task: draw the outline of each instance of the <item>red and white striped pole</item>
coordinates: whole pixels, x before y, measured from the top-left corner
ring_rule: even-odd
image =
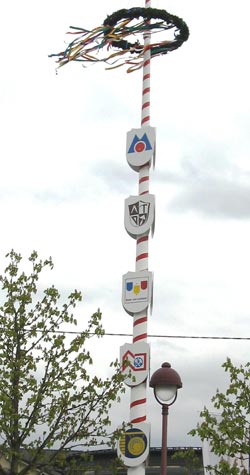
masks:
[[[150,49],[146,48],[150,41],[150,33],[146,31],[144,38],[144,46],[145,48],[143,64],[142,104],[141,119],[141,126],[146,127],[150,125]],[[145,382],[137,386],[131,388],[131,396],[130,409],[131,423],[146,422],[146,382]],[[136,244],[136,271],[148,270],[148,245],[149,233],[138,237]],[[133,326],[133,343],[142,342],[147,342],[147,334],[148,310],[134,315]],[[149,193],[149,173],[150,165],[148,164],[141,167],[139,171],[139,195],[144,195]],[[146,0],[145,5],[146,7],[150,7],[150,0]]]
[[[144,34],[144,48],[145,48],[143,62],[142,102],[141,119],[141,128],[150,126],[150,58],[151,56],[150,49],[146,47],[150,44],[150,33],[149,31]],[[130,422],[136,424],[147,421],[147,409],[146,409],[147,399],[146,395],[147,389],[147,381],[135,386],[131,387],[130,412]],[[133,344],[141,342],[147,342],[147,338],[148,308],[144,311],[133,315]],[[136,272],[148,270],[148,248],[149,232],[139,237],[136,242],[136,263],[135,268]],[[149,175],[150,163],[140,168],[139,173],[138,194],[141,196],[149,193]],[[145,463],[135,467],[128,468],[128,475],[141,475],[145,474]],[[145,7],[150,7],[150,0],[145,0]]]

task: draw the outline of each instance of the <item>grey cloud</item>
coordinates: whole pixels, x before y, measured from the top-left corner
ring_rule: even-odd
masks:
[[[133,194],[133,182],[135,186],[134,191],[136,194],[136,190],[138,179],[137,175],[124,163],[124,160],[121,160],[121,164],[118,164],[111,160],[103,160],[101,163],[101,173],[100,178],[105,185],[112,191],[121,194]],[[100,174],[99,164],[92,167],[92,173],[96,175]]]
[[[169,211],[180,213],[195,212],[205,216],[216,218],[239,219],[246,219],[250,218],[250,177],[249,172],[242,169],[231,161],[230,158],[220,153],[222,151],[211,148],[206,150],[199,159],[193,158],[189,155],[183,158],[180,163],[179,169],[156,174],[156,179],[159,185],[171,184],[174,194],[167,206]]]
[[[244,185],[238,182],[218,180],[216,179],[203,183],[188,185],[187,188],[182,190],[172,201],[169,205],[169,209],[176,212],[194,211],[207,216],[212,216],[213,218],[250,219],[250,186]]]

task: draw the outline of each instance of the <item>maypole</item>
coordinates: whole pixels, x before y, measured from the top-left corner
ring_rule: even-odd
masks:
[[[122,284],[122,303],[125,310],[133,319],[133,343],[125,343],[120,349],[121,372],[125,375],[125,383],[131,388],[129,428],[123,432],[118,442],[118,454],[128,469],[128,475],[144,475],[146,462],[149,452],[150,427],[147,418],[147,381],[149,374],[150,350],[147,338],[148,313],[152,307],[153,283],[153,274],[148,269],[148,253],[149,235],[154,233],[155,209],[155,196],[149,193],[149,177],[151,165],[155,163],[155,151],[156,133],[155,128],[150,126],[150,69],[151,59],[157,56],[166,54],[178,48],[188,39],[189,31],[185,21],[163,10],[151,8],[151,0],[145,0],[145,8],[136,7],[117,11],[107,17],[101,25],[91,30],[71,26],[69,33],[75,37],[68,45],[65,51],[49,56],[57,58],[58,68],[72,61],[77,61],[85,64],[90,63],[104,62],[108,71],[127,64],[127,73],[143,68],[142,91],[141,128],[132,129],[127,133],[126,156],[128,164],[138,175],[138,195],[125,198],[124,223],[127,232],[136,242],[136,250],[135,271],[130,271],[123,275]],[[151,44],[152,33],[166,32],[169,37]],[[133,42],[136,35],[143,35],[143,42]]]
[[[136,433],[132,433],[127,444],[131,443],[131,451],[127,450],[128,455],[133,456],[133,462],[141,457],[141,461],[138,465],[127,468],[128,475],[145,475],[145,466],[149,451],[150,426],[147,422],[147,378],[138,384],[131,387],[130,408],[130,421],[133,427],[139,429]],[[143,59],[142,86],[141,131],[140,136],[143,137],[150,125],[150,71],[151,61],[150,40],[151,39],[150,30],[146,30],[144,34],[144,48]],[[133,315],[133,343],[132,352],[134,356],[134,360],[140,352],[145,354],[139,357],[141,362],[145,359],[144,368],[148,375],[150,368],[150,348],[147,342],[148,326],[148,307],[145,310]],[[149,245],[149,233],[147,232],[137,238],[136,243],[136,254],[135,271],[138,278],[143,271],[148,271],[148,261],[149,255],[148,251]],[[151,159],[139,168],[138,179],[138,192],[139,198],[149,194],[150,166]],[[145,0],[145,8],[151,8],[151,0]],[[121,361],[124,356],[121,351]],[[145,343],[142,348],[141,342]],[[136,368],[140,369],[138,363]],[[153,146],[152,151],[156,148]]]

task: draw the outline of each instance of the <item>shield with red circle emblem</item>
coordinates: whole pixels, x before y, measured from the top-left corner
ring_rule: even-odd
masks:
[[[127,160],[129,164],[135,171],[139,171],[140,167],[141,167],[149,163],[151,163],[152,157],[155,158],[155,147],[156,135],[155,128],[148,126],[147,128],[133,129],[127,133],[127,141],[126,154]]]

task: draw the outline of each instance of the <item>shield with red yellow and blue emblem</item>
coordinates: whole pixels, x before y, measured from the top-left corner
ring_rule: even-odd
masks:
[[[145,270],[146,271],[133,272],[129,272],[123,275],[122,301],[123,306],[127,313],[131,315],[138,313],[147,309],[149,305],[152,305],[152,293],[153,279],[152,272]]]

